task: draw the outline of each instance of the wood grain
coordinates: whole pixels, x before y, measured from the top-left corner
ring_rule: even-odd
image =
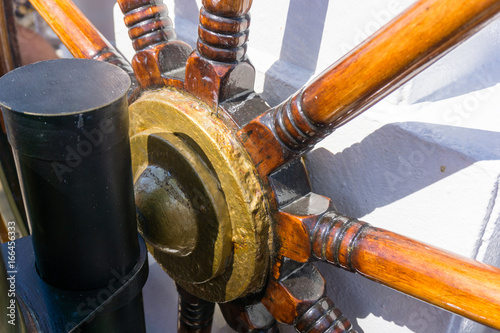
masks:
[[[204,0],[200,13],[200,24],[198,28],[198,36],[197,49],[189,58],[187,62],[185,88],[213,108],[217,108],[219,104],[228,99],[241,93],[253,90],[255,70],[246,57],[246,53],[250,19],[248,13],[252,4],[251,0],[222,1],[218,0]]]
[[[226,322],[235,332],[242,333],[279,333],[277,322],[260,302],[258,297],[250,297],[238,299],[234,301],[225,303],[219,303],[220,310],[223,315]]]
[[[203,0],[202,3],[205,8],[209,11],[219,16],[232,17],[236,17],[246,15],[249,11],[252,4],[252,0],[236,0],[238,1],[230,0]]]
[[[313,232],[312,245],[314,257],[360,274],[370,279],[427,302],[494,328],[500,329],[500,269],[471,259],[447,252],[386,230],[373,227],[363,222],[330,211],[320,219]]]
[[[454,46],[472,35],[494,18],[500,9],[500,0],[424,0],[418,2],[383,28],[377,33],[330,68],[314,82],[304,89],[301,100],[305,112],[314,123],[336,127],[357,112],[371,105],[385,96],[411,77],[430,65]]]
[[[49,25],[74,57],[92,59],[108,62],[119,66],[130,74],[132,73],[132,69],[128,63],[82,13],[74,3],[69,0],[30,0],[31,3],[41,16]]]
[[[192,50],[188,44],[178,40],[172,21],[168,15],[168,10],[161,0],[117,0],[121,10],[125,16],[124,21],[129,30],[129,36],[136,53],[132,61],[132,66],[140,86],[144,89],[151,89],[166,86],[171,86],[180,89],[184,88],[184,68],[188,57]]]
[[[122,12],[125,16],[124,21],[129,30],[129,36],[132,41],[132,45],[137,52],[155,44],[167,42],[176,39],[176,34],[174,29],[172,20],[168,17],[168,9],[161,1],[147,0],[117,0]]]
[[[330,67],[312,82],[276,108],[270,111],[275,120],[269,129],[278,137],[281,144],[300,153],[310,148],[333,130],[365,110],[397,88],[402,84],[434,62],[455,46],[469,37],[493,19],[500,10],[500,0],[420,0]],[[261,160],[262,156],[254,159]]]

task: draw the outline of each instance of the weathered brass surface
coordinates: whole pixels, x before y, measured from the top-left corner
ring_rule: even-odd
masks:
[[[269,269],[270,255],[270,217],[266,192],[261,183],[251,160],[234,135],[235,129],[218,118],[205,105],[194,98],[174,90],[163,89],[147,92],[130,106],[132,160],[138,210],[140,231],[148,242],[150,251],[162,267],[187,291],[201,298],[215,302],[229,301],[258,290],[262,287]]]
[[[218,180],[201,156],[187,143],[175,134],[167,133],[146,134],[141,133],[132,139],[135,145],[147,147],[147,154],[137,154],[139,165],[147,165],[135,182],[135,192],[139,229],[149,244],[159,251],[163,252],[173,278],[195,283],[204,282],[220,274],[230,260],[232,247],[231,240],[231,227],[226,203]],[[198,267],[194,271],[191,267]]]

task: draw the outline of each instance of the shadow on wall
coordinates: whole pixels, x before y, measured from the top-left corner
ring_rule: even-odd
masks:
[[[178,35],[178,39],[182,40],[190,45],[194,48],[196,47],[196,43],[198,36],[197,28],[198,26],[200,9],[197,4],[196,0],[175,0],[174,13],[175,13],[174,24],[176,31]],[[172,7],[169,6],[170,11]]]
[[[175,17],[180,16],[186,18],[192,18],[196,24],[198,23],[198,19],[200,11],[196,2],[196,0],[175,0]]]
[[[280,54],[280,58],[266,71],[263,96],[272,106],[275,105],[304,85],[315,72],[317,64],[329,1],[321,0],[310,0],[308,1],[291,1],[289,5],[286,24]],[[294,75],[294,73],[289,73],[289,75],[295,77],[295,81],[289,86],[284,86],[284,82],[279,80],[283,73],[293,71],[293,68],[300,69],[301,75]],[[279,86],[279,92],[275,89]]]
[[[447,177],[481,160],[500,160],[500,149],[497,144],[500,140],[500,133],[459,127],[419,123],[397,123],[385,125],[357,143],[334,155],[324,147],[314,150],[306,155],[306,164],[311,176],[311,182],[316,192],[330,197],[341,212],[356,218],[360,218],[378,208],[388,205]],[[460,146],[468,149],[467,156],[440,143],[433,142],[431,138],[445,138],[448,137]],[[481,151],[470,151],[480,149]]]
[[[500,22],[493,22],[476,35],[472,37],[447,55],[444,59],[437,62],[431,66],[414,79],[414,84],[415,89],[410,93],[409,102],[416,103],[427,101],[437,101],[469,93],[469,92],[479,90],[493,86],[500,82],[500,62],[497,56],[500,50],[500,39],[498,39],[498,34],[500,30]]]
[[[95,25],[102,35],[114,45],[115,44],[114,23],[113,12],[113,8],[116,2],[115,0],[74,0],[74,2],[83,13],[85,13],[86,17]]]

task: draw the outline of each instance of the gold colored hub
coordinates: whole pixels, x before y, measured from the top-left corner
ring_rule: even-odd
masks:
[[[139,230],[146,240],[151,253],[172,278],[190,293],[212,302],[225,302],[244,296],[261,288],[269,271],[270,257],[270,219],[266,195],[253,164],[235,136],[235,129],[212,114],[209,108],[195,99],[182,93],[166,89],[147,92],[130,106],[131,134],[131,146]]]
[[[221,273],[230,259],[232,249],[231,236],[231,227],[226,203],[218,181],[205,162],[190,145],[173,133],[158,133],[156,134],[139,134],[132,138],[132,145],[143,145],[147,147],[147,154],[135,155],[148,165],[134,183],[139,230],[147,242],[158,251],[162,252],[173,278],[195,283],[205,282]]]

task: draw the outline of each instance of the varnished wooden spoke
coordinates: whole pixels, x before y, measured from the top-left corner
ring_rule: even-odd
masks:
[[[311,83],[279,106],[253,121],[240,131],[240,136],[260,170],[261,174],[265,174],[282,164],[296,153],[300,153],[310,148],[334,129],[365,110],[435,61],[455,46],[476,32],[495,17],[500,10],[500,0],[423,0],[419,1],[333,65]],[[265,148],[261,149],[261,142],[265,142]]]
[[[187,44],[178,40],[171,20],[168,15],[168,10],[161,0],[117,0],[118,3],[124,15],[124,21],[129,30],[129,36],[132,40],[132,44],[136,52],[132,62],[133,69],[140,84],[143,89],[152,88],[162,86],[174,86],[178,88],[183,88],[184,74],[184,69],[187,58],[191,52],[191,47]]]
[[[260,298],[248,297],[245,298],[226,303],[220,303],[219,306],[226,322],[235,332],[242,333],[278,333],[279,331],[276,321],[260,301]]]
[[[71,53],[74,57],[92,59],[108,62],[119,66],[130,74],[132,73],[131,67],[128,63],[105,38],[99,32],[92,24],[82,13],[74,3],[69,0],[30,0],[31,3],[52,29]]]
[[[452,48],[472,35],[494,18],[500,10],[500,0],[421,0],[392,21],[330,68],[316,80],[305,88],[295,99],[299,99],[304,112],[311,122],[320,126],[337,127],[361,111],[372,105],[438,59]]]
[[[124,21],[129,30],[129,37],[131,38],[133,47],[137,51],[143,50],[156,44],[170,41],[176,39],[176,34],[173,28],[173,24],[168,15],[168,9],[161,1],[149,0],[118,0],[117,2],[125,16]]]
[[[279,228],[284,249],[283,253],[292,256],[297,260],[306,261],[308,251],[314,258],[325,261],[350,271],[358,273],[370,279],[432,304],[494,328],[500,329],[500,269],[477,261],[447,252],[386,230],[376,228],[364,222],[349,218],[330,210],[320,216],[301,216],[285,211],[280,213],[286,227]],[[285,233],[293,229],[302,231],[301,239],[309,229],[312,236],[311,246],[294,246],[293,238]]]
[[[220,1],[212,0],[204,0],[200,13],[200,24],[198,30],[199,37],[196,51],[189,57],[186,69],[186,79],[185,86],[187,90],[191,92],[214,108],[224,101],[244,92],[253,90],[255,71],[246,56],[246,44],[249,32],[250,17],[248,13],[252,4],[251,0]]]
[[[281,322],[288,324],[293,325],[298,332],[303,333],[356,333],[348,319],[344,317],[341,311],[335,307],[333,303],[326,295],[325,281],[323,277],[315,267],[309,263],[303,264],[294,262],[290,260],[285,260],[282,264],[280,278],[270,280],[264,297],[262,302],[273,316]]]

